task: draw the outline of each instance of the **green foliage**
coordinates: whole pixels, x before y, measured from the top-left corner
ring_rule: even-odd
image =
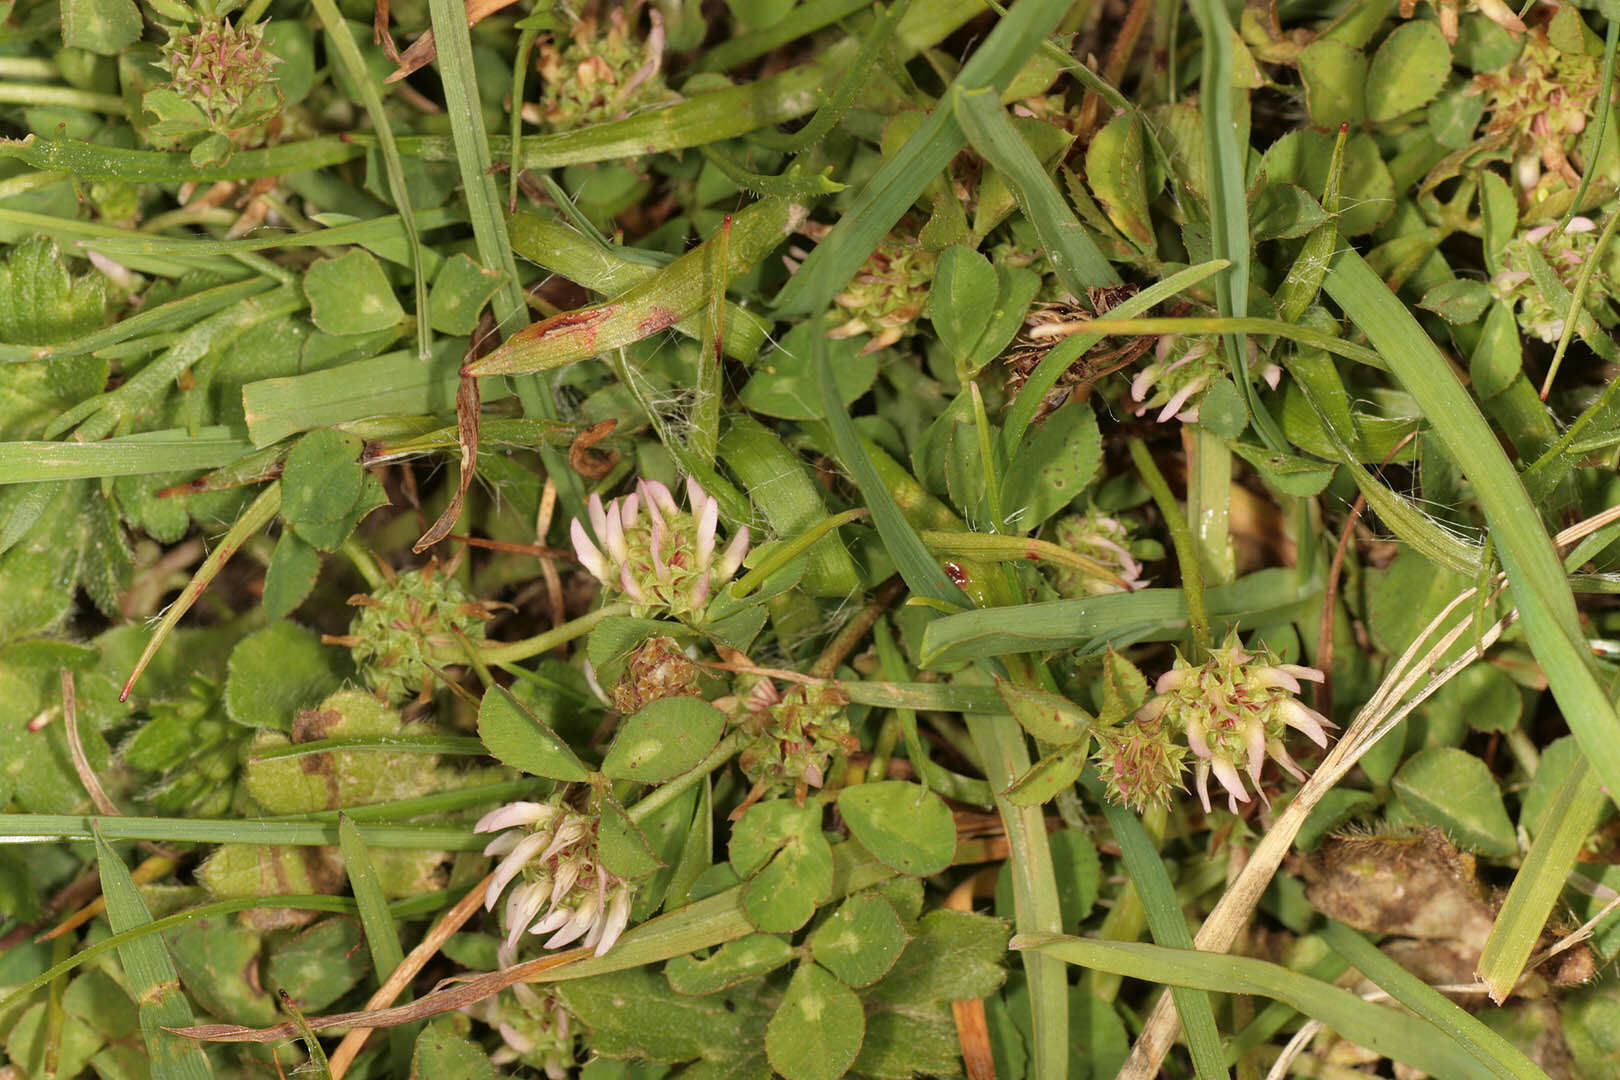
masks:
[[[538,775],[565,781],[579,781],[587,778],[589,770],[573,752],[541,719],[525,708],[504,688],[494,687],[485,693],[478,714],[478,734],[492,755],[508,765]]]
[[[681,696],[653,701],[623,721],[602,765],[603,774],[615,778],[655,784],[669,779],[696,765],[719,741],[726,717],[719,710],[696,698]]]
[[[948,808],[938,796],[916,785],[887,781],[850,788],[839,799],[840,810],[854,837],[881,861],[902,873],[926,877],[949,866],[955,850],[955,827]]]
[[[304,287],[310,303],[311,317],[317,327],[327,333],[341,335],[368,333],[393,326],[403,317],[403,311],[377,259],[367,252],[356,250],[340,258],[321,260],[313,265],[304,277]]]
[[[1483,762],[1462,750],[1446,747],[1433,747],[1417,753],[1404,764],[1391,782],[1403,805],[1418,821],[1441,827],[1459,842],[1486,855],[1507,856],[1516,850],[1515,836],[1496,783]]]
[[[56,243],[46,236],[33,236],[11,248],[0,271],[0,339],[10,344],[52,345],[100,328],[106,320],[107,296],[106,279],[96,271],[75,277]]]
[[[1,986],[0,1069],[35,1076],[255,1075],[291,1066],[284,1046],[171,1039],[188,1018],[251,1025],[359,1008],[439,911],[498,874],[420,981],[556,956],[520,986],[390,1033],[353,1063],[352,1076],[491,1075],[508,1067],[606,1078],[959,1076],[980,1004],[997,1074],[1045,1080],[1138,1073],[1262,1075],[1307,1018],[1328,1026],[1293,1068],[1501,1075],[1607,1075],[1616,916],[1525,977],[1525,965],[1613,895],[1615,731],[1620,410],[1613,378],[1620,144],[1608,86],[1620,47],[1620,7],[1474,4],[1154,8],[1148,21],[1041,0],[989,10],[944,0],[598,4],[475,21],[453,0],[394,6],[369,41],[359,8],[204,4],[65,0],[6,6],[0,220],[0,835]],[[1511,1002],[1461,1015],[1426,989],[1476,974]],[[1328,984],[1351,963],[1402,1005],[1369,1003]],[[107,912],[28,944],[92,899],[99,880]],[[1384,935],[1378,951],[1326,917]]]

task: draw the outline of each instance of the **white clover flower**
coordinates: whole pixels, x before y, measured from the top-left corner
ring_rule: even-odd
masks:
[[[1158,339],[1153,360],[1133,377],[1130,388],[1130,399],[1137,404],[1135,415],[1139,417],[1154,409],[1158,409],[1157,422],[1164,423],[1173,418],[1183,423],[1196,423],[1199,418],[1199,402],[1213,380],[1225,373],[1225,366],[1216,350],[1216,338],[1205,335],[1169,334]],[[1272,390],[1278,388],[1282,372],[1278,365],[1269,362],[1259,367],[1258,374]],[[1250,365],[1258,362],[1257,345],[1251,340],[1248,344]]]
[[[628,924],[634,886],[602,867],[596,850],[597,819],[568,808],[557,799],[547,803],[515,802],[488,813],[475,825],[475,832],[499,832],[484,849],[484,855],[502,857],[485,891],[485,910],[493,910],[500,896],[514,880],[504,910],[507,933],[499,952],[503,967],[513,962],[522,933],[550,934],[543,947],[554,950],[579,941],[600,956],[613,946]]]
[[[500,1034],[503,1044],[489,1056],[493,1065],[503,1066],[517,1062],[543,1071],[550,1080],[563,1080],[576,1071],[576,1034],[571,1016],[555,994],[520,983],[511,988],[513,993],[486,998],[461,1010],[489,1025]]]
[[[1099,576],[1076,567],[1062,565],[1052,568],[1052,581],[1057,592],[1064,597],[1094,596],[1143,588],[1150,584],[1142,564],[1128,548],[1137,542],[1129,524],[1113,517],[1093,511],[1085,514],[1071,514],[1056,520],[1053,539],[1059,546],[1090,558],[1112,572],[1118,581]]]
[[[1534,249],[1566,288],[1574,291],[1583,267],[1596,251],[1598,224],[1590,218],[1576,215],[1562,228],[1551,222],[1527,230],[1503,246],[1500,257],[1503,268],[1492,277],[1490,287],[1494,297],[1516,311],[1518,322],[1526,332],[1549,344],[1560,340],[1568,313],[1568,299],[1544,296],[1531,271],[1530,249]],[[1595,273],[1585,299],[1585,309],[1602,322],[1608,318],[1609,299],[1620,280],[1612,256],[1605,254]]]
[[[689,510],[680,510],[667,486],[655,480],[640,480],[634,492],[604,505],[599,495],[592,494],[587,508],[595,543],[580,519],[574,519],[569,530],[578,561],[607,588],[624,594],[638,618],[665,614],[686,620],[700,615],[713,589],[731,579],[740,567],[749,546],[749,527],[741,526],[717,559],[715,554],[720,506],[694,478],[687,478]]]

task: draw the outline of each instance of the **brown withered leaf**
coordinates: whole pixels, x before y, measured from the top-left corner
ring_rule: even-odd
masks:
[[[458,440],[461,456],[458,484],[449,502],[433,525],[413,544],[413,552],[420,553],[438,543],[450,534],[460,514],[476,468],[481,411],[481,398],[477,379],[464,373],[461,377],[457,397]]]
[[[385,82],[392,83],[402,80],[436,59],[436,47],[432,29],[428,29],[400,54],[388,31],[388,0],[379,0],[374,18],[374,37],[384,48],[389,57],[401,66],[386,78]],[[464,0],[468,27],[473,26],[490,15],[512,4],[516,0]]]
[[[575,472],[588,479],[596,480],[608,474],[618,462],[620,456],[617,451],[598,451],[592,448],[613,432],[618,421],[614,419],[606,419],[578,434],[569,447],[568,458],[570,466]]]
[[[1360,931],[1414,938],[1456,940],[1479,949],[1487,937],[1495,915],[1477,880],[1473,856],[1454,847],[1439,829],[1429,829],[1391,834],[1347,833],[1329,837],[1305,862],[1306,898],[1319,910]]]

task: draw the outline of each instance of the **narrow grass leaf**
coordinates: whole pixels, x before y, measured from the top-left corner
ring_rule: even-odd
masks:
[[[1103,810],[1122,853],[1131,882],[1141,899],[1154,940],[1167,948],[1191,950],[1194,944],[1173,885],[1155,846],[1135,814],[1103,798]],[[1198,1076],[1203,1080],[1227,1076],[1221,1039],[1208,994],[1191,988],[1172,985],[1171,990]]]
[[[1431,1023],[1396,1009],[1370,1003],[1343,989],[1277,965],[1252,958],[1134,943],[1106,941],[1062,936],[1020,934],[1011,939],[1011,948],[1047,953],[1075,965],[1160,984],[1190,987],[1214,992],[1260,996],[1284,1002],[1345,1037],[1380,1054],[1418,1068],[1442,1080],[1479,1080],[1479,1064],[1459,1047],[1442,1038]]]
[[[841,462],[854,480],[869,508],[885,547],[912,594],[964,605],[968,599],[945,574],[905,518],[867,456],[837,386],[828,357],[824,334],[814,332],[811,336],[813,356],[818,372],[827,424],[835,443]]]
[[[160,937],[152,936],[128,939],[118,950],[131,993],[136,1002],[153,1080],[205,1080],[212,1075],[211,1067],[201,1048],[163,1029],[189,1026],[193,1020],[191,1007],[180,985],[178,974]],[[129,931],[153,922],[125,863],[93,824],[97,863],[108,920],[114,933]]]
[[[345,815],[339,817],[339,834],[341,851],[378,982],[383,983],[404,961],[404,952],[376,870],[361,832],[352,820]],[[396,1072],[408,1062],[415,1033],[412,1027],[407,1026],[390,1031],[390,1050]],[[412,998],[407,986],[401,993],[399,1000],[403,1004]]]
[[[41,843],[59,839],[91,840],[97,830],[109,840],[138,840],[179,843],[330,846],[338,844],[337,823],[145,817],[96,818],[80,815],[0,814],[0,836],[18,842]],[[481,850],[486,840],[460,827],[419,825],[408,826],[364,825],[359,827],[368,844],[377,847],[461,851]]]
[[[1042,358],[1008,409],[1002,432],[1003,446],[1010,457],[1021,442],[1041,402],[1060,376],[1088,350],[1102,340],[1104,334],[1083,332],[1065,338]],[[1216,259],[1187,268],[1143,290],[1109,310],[1108,315],[1118,319],[1134,318],[1143,314],[1159,303],[1195,285],[1230,265],[1226,259]]]
[[[1041,933],[1062,926],[1061,906],[1042,806],[1017,806],[1004,793],[1032,764],[1023,730],[1011,717],[964,716],[972,741],[983,761],[985,777],[995,795],[995,804],[1006,830],[1013,889],[1016,926]],[[1070,1060],[1069,1037],[1069,986],[1062,965],[1050,956],[1025,957],[1025,973],[1029,988],[1033,1028],[1033,1061],[1030,1075],[1038,1080],[1065,1080]]]
[[[293,1016],[296,1027],[309,1055],[309,1061],[304,1068],[305,1073],[313,1080],[331,1080],[330,1064],[323,1048],[313,1030],[303,1015],[295,1006],[287,990],[281,989],[279,994],[283,1007]]]
[[[1246,92],[1234,87],[1233,29],[1226,7],[1217,0],[1193,0],[1190,7],[1202,36],[1202,65],[1200,89],[1211,219],[1211,242],[1213,254],[1230,262],[1232,267],[1216,285],[1217,306],[1221,316],[1241,318],[1247,314],[1253,247],[1248,221],[1246,172],[1248,116],[1238,117],[1233,100]],[[1289,444],[1261,403],[1249,375],[1245,337],[1240,333],[1227,333],[1225,340],[1233,376],[1244,396],[1254,429],[1271,451],[1284,451]]]
[[[957,120],[973,148],[1005,177],[1027,219],[1031,222],[1060,281],[1076,296],[1086,296],[1088,288],[1118,285],[1120,280],[1000,103],[999,95],[991,89],[965,90],[958,85],[951,98]]]
[[[1405,306],[1354,251],[1339,252],[1323,287],[1367,336],[1414,399],[1453,460],[1471,482],[1489,524],[1531,647],[1567,722],[1611,799],[1620,799],[1620,720],[1601,685],[1561,563],[1522,482],[1461,382]]]
[[[1432,1024],[1450,1040],[1474,1058],[1479,1075],[1491,1075],[1507,1080],[1546,1080],[1546,1074],[1503,1037],[1380,951],[1357,932],[1330,918],[1321,932],[1331,947],[1395,1000]]]
[[[1512,883],[1493,924],[1478,963],[1477,976],[1489,987],[1492,998],[1500,1004],[1514,988],[1530,955],[1541,936],[1580,853],[1605,806],[1598,782],[1585,759],[1576,762],[1561,786]]]
[[[121,691],[120,700],[127,700],[136,682],[176,624],[196,602],[232,556],[273,519],[281,504],[281,483],[277,480],[268,485],[240,516],[194,574],[181,593],[180,597],[166,610]]]
[[[439,71],[467,208],[480,262],[488,270],[500,272],[504,277],[493,303],[498,324],[509,329],[526,320],[527,309],[493,174],[489,141],[480,106],[474,61],[465,8],[461,0],[430,0],[429,4]],[[424,309],[419,304],[419,320]]]
[[[0,362],[7,363],[56,359],[84,355],[125,341],[191,326],[202,318],[274,286],[274,282],[263,278],[251,278],[247,280],[219,285],[140,311],[107,327],[68,341],[52,345],[21,345],[0,343]]]
[[[698,72],[722,72],[757,58],[798,38],[820,29],[870,6],[869,0],[808,0],[793,8],[787,15],[767,25],[716,43],[701,56],[696,66]]]
[[[238,438],[233,428],[212,425],[192,433],[179,429],[147,432],[94,442],[22,441],[0,443],[0,485],[50,480],[54,481],[138,475],[223,467],[254,451],[251,443]]]
[[[423,247],[403,170],[399,149],[379,93],[357,44],[335,0],[311,0],[316,12],[351,82],[359,89],[366,111],[372,122],[385,168],[389,191],[406,232],[412,264],[417,330],[418,356],[425,360],[431,355],[432,333],[428,317],[428,284],[423,265]],[[185,179],[196,179],[195,170]]]
[[[267,749],[253,755],[249,763],[304,756],[338,750],[383,750],[401,753],[416,753],[461,756],[487,756],[488,751],[479,739],[470,737],[419,735],[401,735],[324,739]]]
[[[919,127],[858,194],[831,233],[814,250],[777,297],[777,306],[780,315],[812,315],[824,310],[886,234],[961,149],[966,139],[947,100],[934,108]],[[1063,0],[1021,0],[995,27],[958,74],[952,85],[966,89],[1003,88],[1054,29],[1070,6]]]
[[[922,662],[929,666],[1015,653],[1074,650],[1081,656],[1097,655],[1111,645],[1117,649],[1142,641],[1171,641],[1185,634],[1189,623],[1186,599],[1182,589],[1152,589],[1076,598],[970,611],[933,620],[923,633]],[[1302,583],[1292,572],[1273,568],[1205,591],[1206,609],[1217,633],[1230,626],[1246,629],[1286,622],[1308,614],[1311,605],[1320,603],[1321,581],[1314,577]]]
[[[597,242],[595,238],[577,229],[527,213],[514,214],[508,221],[508,234],[516,254],[597,293],[613,297],[627,291],[675,259],[658,251],[662,259],[650,262],[631,255],[653,254],[637,249]],[[763,346],[772,324],[753,312],[727,300],[722,335],[725,354],[745,363],[752,362]],[[674,329],[700,342],[705,337],[703,320],[694,314],[676,323]]]
[[[600,304],[563,313],[515,332],[497,351],[467,366],[466,373],[479,376],[524,374],[556,368],[630,344],[664,330],[704,308],[712,287],[723,288],[729,281],[753,268],[781,243],[804,216],[803,206],[771,197],[750,206],[735,216],[726,241],[727,256],[722,264],[711,262],[715,239],[698,246],[616,298]]]

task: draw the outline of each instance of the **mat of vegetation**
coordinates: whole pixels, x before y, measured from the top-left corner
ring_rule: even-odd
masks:
[[[1620,1078],[1620,606],[1619,128],[1614,91],[1620,3],[1481,0],[556,0],[0,0],[0,1079],[583,1076],[595,1080],[1217,1077]]]

